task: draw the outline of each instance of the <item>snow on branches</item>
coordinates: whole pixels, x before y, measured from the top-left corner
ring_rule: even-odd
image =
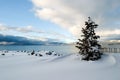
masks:
[[[78,42],[76,42],[77,46],[76,46],[79,50],[79,55],[80,53],[82,55],[82,59],[85,60],[90,61],[88,60],[92,60],[92,61],[100,59],[102,54],[100,51],[101,46],[98,42],[97,39],[101,37],[97,35],[96,35],[95,31],[95,27],[96,29],[98,25],[96,24],[94,24],[96,23],[92,21],[90,17],[88,17],[88,21],[85,22],[85,26],[87,27],[83,28],[82,27],[82,31],[83,35],[81,35],[82,39],[78,39]]]

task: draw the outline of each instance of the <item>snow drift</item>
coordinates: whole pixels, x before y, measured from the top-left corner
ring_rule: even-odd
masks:
[[[6,53],[4,54],[6,55],[1,55],[2,54],[5,52],[1,51],[0,54],[0,76],[0,80],[120,80],[120,54],[104,54],[100,60],[96,61],[81,61],[80,58],[81,58],[79,55],[75,54],[66,54],[58,56],[52,55],[45,55],[45,51],[41,51],[36,54],[43,54],[43,56],[42,57],[33,55],[27,55],[30,53],[24,52],[10,51]],[[54,53],[55,55],[55,52]]]

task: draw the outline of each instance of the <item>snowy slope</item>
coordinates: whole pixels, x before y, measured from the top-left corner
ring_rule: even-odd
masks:
[[[101,60],[97,61],[88,61],[90,62],[85,61],[81,61],[79,56],[75,54],[69,54],[60,56],[46,55],[45,55],[41,57],[28,55],[28,53],[24,53],[20,52],[11,51],[7,53],[4,54],[6,54],[5,56],[1,55],[0,55],[0,80],[120,80],[120,54],[105,54],[103,55]],[[2,54],[2,52],[0,52],[0,54]]]

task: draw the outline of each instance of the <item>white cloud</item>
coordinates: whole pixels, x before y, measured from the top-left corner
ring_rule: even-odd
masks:
[[[99,34],[100,36],[104,36],[108,37],[106,36],[116,35],[120,35],[120,29],[113,29],[115,30],[111,30],[101,31],[96,34]]]
[[[18,27],[12,27],[2,24],[0,24],[0,31],[9,31],[9,30],[21,32],[27,33],[30,32],[37,32],[38,30],[35,29],[31,26]],[[42,32],[40,29],[39,32],[43,33]]]
[[[8,42],[2,41],[4,42],[0,42],[0,45],[10,45],[15,43],[13,42]]]
[[[46,41],[49,39],[52,39],[57,40],[62,42],[66,42],[67,41],[71,42],[71,38],[73,37],[69,36],[66,36],[63,34],[51,31],[52,32],[47,32],[40,29],[36,29],[32,26],[18,27],[11,27],[4,24],[0,24],[0,34],[8,35],[19,36],[25,37],[31,39],[37,40]]]
[[[6,25],[0,24],[0,31],[4,31],[9,29],[6,27],[4,26]]]
[[[116,24],[120,19],[120,15],[119,17],[120,11],[120,0],[32,0],[32,2],[34,5],[34,11],[36,16],[43,19],[48,20],[54,23],[59,25],[64,28],[69,30],[73,35],[78,37],[80,35],[81,29],[84,25],[84,21],[86,21],[88,16],[90,16],[97,22],[100,26],[98,31],[101,30],[103,30],[104,33],[101,35],[109,35],[113,34],[108,31],[111,29],[117,29],[120,25],[120,24]],[[118,33],[116,32],[112,33],[114,34]],[[107,32],[104,30],[108,30]],[[99,32],[98,32],[98,33],[102,34]]]
[[[33,32],[33,27],[31,26],[27,26],[22,28],[18,27],[14,29],[21,32]]]

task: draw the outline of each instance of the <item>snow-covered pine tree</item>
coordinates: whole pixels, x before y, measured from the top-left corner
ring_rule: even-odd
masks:
[[[82,60],[88,60],[86,61],[92,60],[92,61],[100,59],[102,54],[100,51],[101,46],[98,42],[97,39],[101,37],[99,36],[97,36],[95,32],[95,27],[96,29],[98,25],[96,24],[94,24],[96,23],[92,21],[90,17],[88,17],[88,21],[85,22],[85,26],[87,27],[83,28],[82,27],[82,31],[83,35],[80,36],[84,38],[80,39],[77,40],[79,40],[76,44],[78,45],[76,46],[79,50],[79,54],[83,55],[82,56]]]

